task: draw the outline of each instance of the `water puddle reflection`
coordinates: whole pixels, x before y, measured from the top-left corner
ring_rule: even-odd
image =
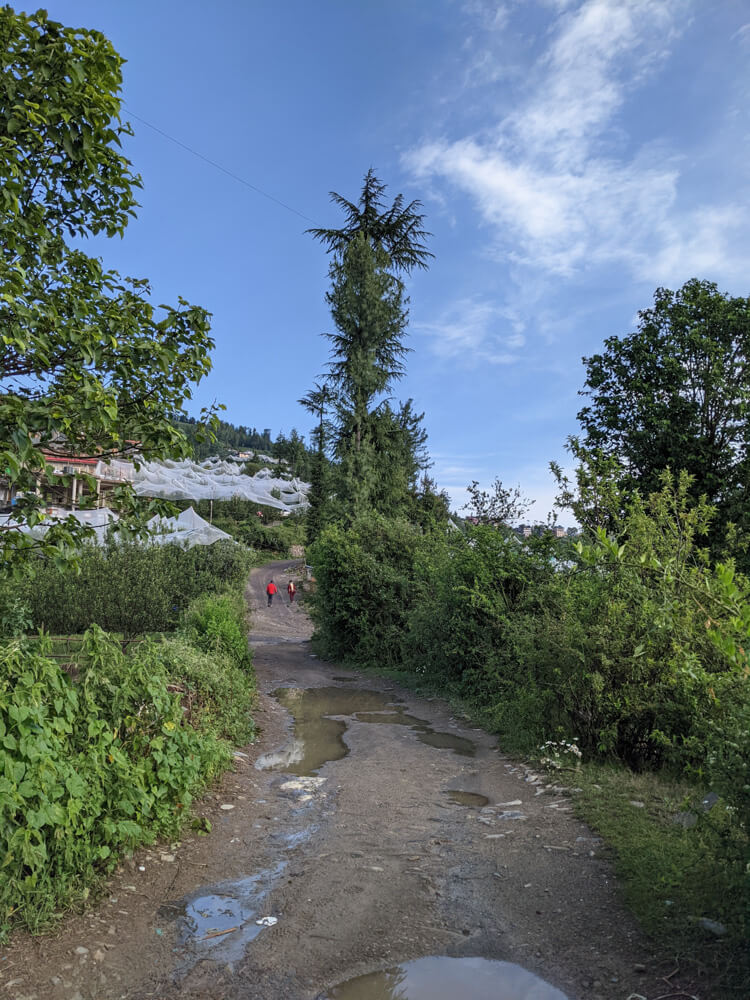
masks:
[[[300,776],[314,775],[325,763],[343,758],[350,752],[343,739],[348,724],[340,717],[354,718],[358,722],[409,726],[420,741],[432,747],[451,750],[460,755],[472,757],[477,749],[473,741],[447,733],[435,732],[426,721],[405,713],[402,707],[386,694],[366,689],[344,689],[335,687],[309,688],[281,688],[271,693],[294,717],[294,731],[292,740],[283,748],[260,757],[255,766],[262,770],[280,770]]]
[[[483,807],[489,805],[489,800],[486,796],[476,793],[459,790],[447,790],[445,793],[452,803],[464,806],[473,807]]]
[[[178,969],[183,973],[203,959],[225,962],[237,961],[243,956],[246,945],[264,929],[264,925],[257,922],[265,916],[261,906],[275,882],[286,866],[286,862],[281,862],[274,867],[238,880],[204,887],[175,903],[165,904],[160,911],[160,916],[178,920],[177,951],[184,953]]]
[[[474,741],[446,733],[430,731],[418,734],[418,739],[422,742],[431,747],[439,749],[449,749],[458,755],[471,757],[475,756],[476,746]]]
[[[434,956],[421,959],[382,971],[361,976],[339,985],[322,995],[321,1000],[457,1000],[567,1000],[563,993],[530,972],[515,964],[478,958],[453,958]]]
[[[354,715],[357,721],[376,724],[379,723],[395,725],[405,725],[417,730],[422,730],[426,731],[430,729],[429,725],[423,720],[402,711],[392,711],[387,713],[383,712],[358,712]]]

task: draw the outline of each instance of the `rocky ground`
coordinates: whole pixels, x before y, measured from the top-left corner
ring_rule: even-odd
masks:
[[[113,877],[102,900],[84,914],[66,918],[56,931],[34,938],[19,936],[0,952],[0,996],[38,1000],[100,1000],[187,997],[214,1000],[315,1000],[352,977],[426,956],[472,957],[513,962],[537,974],[572,1000],[648,1000],[681,996],[669,963],[654,956],[621,903],[607,855],[597,837],[573,814],[570,799],[546,778],[498,751],[494,738],[456,718],[442,701],[418,698],[387,681],[360,676],[316,659],[309,649],[310,624],[303,605],[288,605],[285,583],[298,564],[284,563],[254,571],[248,588],[260,697],[260,740],[237,755],[234,768],[196,810],[211,822],[211,832],[140,852]],[[263,589],[272,574],[282,593],[268,609]]]

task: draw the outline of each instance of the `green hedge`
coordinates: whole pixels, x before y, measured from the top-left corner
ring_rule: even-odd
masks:
[[[239,585],[246,579],[249,570],[250,554],[232,542],[217,542],[210,546],[196,546],[187,550],[175,544],[162,545],[112,544],[105,547],[86,546],[80,556],[80,573],[76,576],[49,563],[39,564],[33,576],[20,585],[19,594],[30,615],[34,628],[42,628],[54,634],[78,634],[94,623],[109,631],[130,635],[174,630],[190,602],[203,593]]]

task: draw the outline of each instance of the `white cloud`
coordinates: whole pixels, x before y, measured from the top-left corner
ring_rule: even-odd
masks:
[[[685,204],[680,192],[684,161],[661,146],[645,145],[628,149],[620,114],[631,94],[662,65],[688,19],[690,0],[586,0],[573,6],[555,2],[545,49],[527,69],[527,85],[514,110],[483,131],[456,139],[431,138],[406,154],[403,161],[420,182],[446,181],[471,197],[481,217],[494,234],[489,253],[534,271],[569,277],[606,264],[624,265],[636,278],[666,282],[704,273],[742,274],[746,259],[737,259],[735,236],[748,222],[748,208],[738,194],[736,204],[711,192],[712,205]]]
[[[566,276],[593,263],[636,256],[644,236],[643,230],[668,213],[674,201],[677,178],[676,168],[644,164],[628,168],[604,161],[591,161],[579,172],[552,172],[530,160],[515,164],[497,150],[468,139],[448,144],[434,143],[425,145],[410,155],[409,163],[417,176],[443,174],[473,197],[484,219],[503,235],[502,252],[508,258]],[[510,233],[514,238],[512,251],[506,238]]]
[[[505,124],[503,131],[516,132],[524,154],[535,153],[550,158],[563,168],[579,168],[587,157],[591,141],[595,140],[622,104],[629,89],[646,74],[651,66],[665,55],[665,43],[674,33],[678,8],[684,7],[684,0],[588,0],[575,11],[559,18],[560,29],[537,66],[538,86],[525,106]]]
[[[521,358],[519,352],[525,343],[523,323],[512,311],[484,301],[465,299],[452,304],[443,314],[433,321],[413,323],[413,329],[428,336],[434,353],[444,359],[462,359],[469,367],[480,363],[502,365],[513,364]]]

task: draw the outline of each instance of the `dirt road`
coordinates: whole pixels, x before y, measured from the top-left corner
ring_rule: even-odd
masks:
[[[406,997],[404,973],[391,974],[388,989],[364,981],[349,992],[336,986],[346,980],[429,956],[498,960],[523,967],[553,985],[532,984],[480,995],[548,1000],[627,1000],[633,993],[645,998],[670,992],[659,977],[672,971],[654,960],[618,899],[609,864],[596,837],[573,815],[569,799],[545,779],[498,752],[492,737],[451,716],[444,702],[418,698],[386,681],[360,676],[317,660],[309,650],[310,624],[302,606],[288,604],[285,586],[292,563],[278,563],[253,573],[247,592],[252,606],[255,661],[261,692],[261,739],[237,758],[235,769],[198,811],[213,823],[209,836],[187,835],[182,843],[140,852],[114,877],[104,900],[84,916],[68,918],[57,934],[19,939],[0,953],[0,996],[41,1000],[104,1000],[184,997],[211,1000],[312,1000],[319,997]],[[419,997],[468,997],[440,964],[438,985]],[[456,964],[469,971],[475,987],[482,969],[502,976],[525,975],[511,965]],[[272,574],[281,592],[269,609],[263,589]]]

